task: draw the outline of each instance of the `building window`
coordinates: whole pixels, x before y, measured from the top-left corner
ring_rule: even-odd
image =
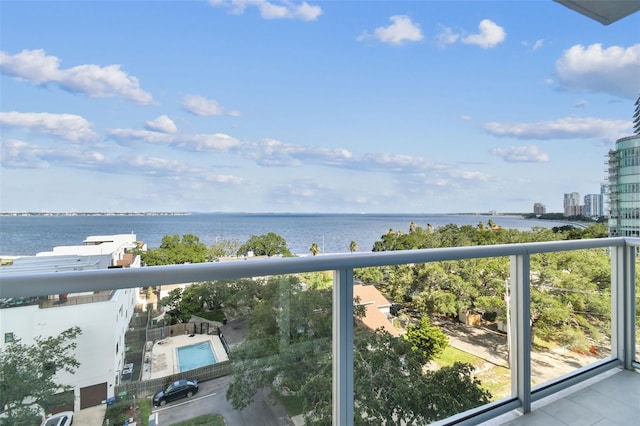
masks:
[[[10,343],[14,341],[14,334],[11,332],[4,334],[4,343]]]

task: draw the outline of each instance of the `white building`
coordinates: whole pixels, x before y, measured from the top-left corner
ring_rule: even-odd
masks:
[[[83,332],[76,340],[77,346],[75,354],[80,366],[73,375],[62,371],[58,377],[60,382],[74,387],[75,404],[66,408],[74,411],[103,403],[108,398],[114,396],[114,385],[118,383],[120,372],[123,368],[125,352],[125,335],[132,317],[139,292],[135,288],[111,291],[45,295],[35,298],[13,299],[0,299],[0,348],[18,338],[25,344],[32,344],[37,336],[54,336],[73,326],[79,326]],[[128,252],[134,248],[147,249],[136,241],[135,233],[118,235],[89,237],[83,245],[55,247],[51,252],[39,253],[35,256],[21,257],[14,259],[13,265],[1,267],[1,273],[30,274],[40,272],[55,272],[130,267],[140,267],[140,257]]]
[[[564,193],[564,216],[577,216],[582,214],[582,207],[580,204],[580,197],[578,192],[574,192],[570,193]]]
[[[588,194],[584,196],[583,216],[589,217],[593,219],[597,219],[601,216],[602,196],[599,194]]]

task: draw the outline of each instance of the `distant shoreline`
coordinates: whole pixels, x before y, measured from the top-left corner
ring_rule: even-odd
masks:
[[[0,212],[0,216],[187,216],[193,214],[188,212]]]
[[[506,213],[484,212],[440,213],[346,213],[324,212],[302,212],[298,213],[288,212],[0,212],[0,216],[6,216],[15,217],[26,216],[30,217],[37,216],[187,216],[201,214],[212,214],[267,215],[298,215],[302,216],[307,215],[378,215],[401,216],[424,215],[436,215],[475,216],[523,216],[527,213]]]

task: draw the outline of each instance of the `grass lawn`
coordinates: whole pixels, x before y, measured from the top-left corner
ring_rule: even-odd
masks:
[[[142,423],[143,426],[147,426],[148,425],[149,417],[150,416],[152,411],[151,406],[151,400],[152,399],[149,398],[145,399],[139,400],[138,399],[137,404],[139,408],[139,413]]]
[[[481,382],[482,387],[490,392],[492,396],[492,401],[494,401],[507,397],[511,394],[511,379],[510,370],[504,367],[495,366],[484,371],[474,374]]]
[[[471,364],[475,367],[479,367],[483,365],[485,361],[480,358],[455,348],[452,346],[447,346],[443,352],[438,357],[434,358],[434,362],[436,362],[440,367],[448,366],[452,366],[455,362],[459,362]]]
[[[187,420],[172,424],[175,426],[200,426],[198,425],[207,426],[226,426],[227,424],[223,417],[217,414],[209,414],[197,417]]]
[[[492,396],[492,400],[497,400],[510,395],[511,389],[511,383],[510,370],[506,368],[498,366],[486,367],[487,363],[482,359],[468,353],[455,348],[451,346],[447,346],[441,355],[433,360],[441,367],[450,366],[457,362],[461,362],[473,365],[481,371],[474,374],[481,382],[483,388],[490,392]]]
[[[216,310],[214,311],[201,311],[194,314],[197,316],[211,321],[215,321],[222,322],[223,318],[225,318],[225,313],[221,310]]]
[[[285,408],[291,417],[301,414],[303,411],[302,400],[299,396],[284,396],[278,394],[277,398],[282,404]]]

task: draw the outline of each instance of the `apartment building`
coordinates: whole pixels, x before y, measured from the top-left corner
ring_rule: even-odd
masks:
[[[640,133],[633,136],[621,138],[616,141],[615,149],[609,151],[608,160],[609,194],[609,236],[625,236],[636,237],[640,236]]]
[[[580,197],[578,192],[574,192],[570,193],[564,193],[564,216],[575,216],[582,215],[582,206],[580,203]]]
[[[75,355],[80,365],[73,375],[60,371],[58,378],[60,382],[74,387],[74,403],[64,408],[75,411],[100,404],[114,395],[114,386],[118,384],[120,373],[124,365],[125,349],[125,337],[139,294],[138,289],[122,289],[113,291],[91,291],[46,295],[35,297],[0,299],[0,349],[18,338],[24,344],[32,344],[37,336],[45,337],[58,335],[63,331],[77,325],[81,327],[82,333],[76,340],[77,345]],[[131,253],[131,249],[137,248],[146,249],[141,243],[137,242],[135,233],[118,235],[88,237],[82,245],[55,247],[52,251],[14,259],[12,265],[2,267],[3,275],[30,275],[38,273],[101,270],[113,268],[131,268],[140,267],[140,257]]]
[[[593,219],[598,219],[602,214],[602,208],[601,210],[602,202],[602,198],[601,194],[588,194],[584,196],[583,216],[592,218]]]
[[[540,203],[534,203],[533,208],[533,213],[537,215],[541,215],[546,213],[546,207],[544,204]]]
[[[621,138],[616,141],[615,148],[608,152],[608,176],[609,236],[625,236],[636,237],[640,236],[640,95],[635,103],[635,110],[633,118],[634,135]]]

